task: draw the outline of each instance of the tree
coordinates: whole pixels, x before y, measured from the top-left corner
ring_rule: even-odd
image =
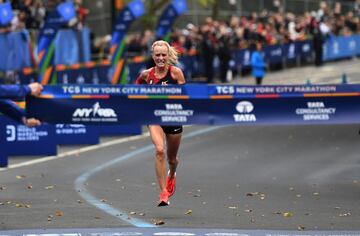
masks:
[[[199,3],[204,7],[212,7],[212,17],[213,19],[217,19],[219,14],[219,0],[198,0]]]

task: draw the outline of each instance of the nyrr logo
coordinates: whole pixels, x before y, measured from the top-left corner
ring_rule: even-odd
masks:
[[[256,122],[256,117],[254,114],[250,114],[253,112],[254,108],[253,104],[251,102],[247,101],[240,101],[236,106],[236,110],[241,114],[235,114],[233,115],[235,123],[236,122]]]
[[[73,112],[73,117],[90,117],[92,114],[92,117],[107,117],[105,118],[113,117],[117,117],[117,116],[114,110],[109,108],[104,108],[106,109],[101,108],[98,102],[93,105],[93,108],[80,108],[76,109],[74,113]]]
[[[98,102],[94,104],[92,108],[78,108],[74,111],[72,120],[78,122],[78,121],[89,122],[116,122],[117,120],[117,115],[113,109],[109,108],[101,108],[99,102]]]

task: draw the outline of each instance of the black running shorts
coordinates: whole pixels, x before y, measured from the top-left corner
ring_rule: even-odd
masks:
[[[163,130],[165,134],[177,134],[182,133],[183,129],[183,127],[181,126],[161,126],[161,127]]]

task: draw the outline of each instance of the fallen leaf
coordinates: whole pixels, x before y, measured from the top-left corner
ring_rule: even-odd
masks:
[[[18,203],[14,205],[18,208],[24,207],[23,206],[23,204],[19,203]]]
[[[283,218],[284,217],[288,218],[293,216],[294,214],[290,212],[284,212],[283,214]]]
[[[55,212],[55,215],[59,217],[65,216],[64,215],[64,213],[62,211],[58,210]]]
[[[351,213],[349,212],[347,213],[343,213],[339,214],[340,217],[344,217],[351,216]]]
[[[192,214],[192,210],[190,209],[186,211],[185,215],[191,215]]]
[[[50,185],[45,187],[46,190],[50,190],[54,189],[55,186],[54,185]]]
[[[166,223],[162,220],[157,220],[153,223],[156,225],[163,225]]]
[[[258,195],[258,192],[250,192],[245,195],[247,196],[253,196]]]
[[[16,178],[19,179],[23,179],[27,177],[24,175],[17,175]]]
[[[300,231],[304,231],[306,228],[304,226],[300,225],[296,227],[298,228],[297,229]]]

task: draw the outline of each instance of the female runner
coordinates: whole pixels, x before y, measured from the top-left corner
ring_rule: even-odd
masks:
[[[177,155],[179,148],[183,129],[182,126],[172,126],[148,125],[148,127],[152,141],[155,147],[155,169],[158,182],[160,189],[160,197],[158,206],[167,206],[169,203],[169,198],[174,194],[176,185],[176,171],[179,161]],[[160,40],[154,42],[152,46],[152,57],[155,63],[155,66],[142,72],[136,80],[136,84],[164,85],[173,84],[185,84],[185,79],[182,70],[174,65],[178,62],[177,51],[165,41]],[[166,155],[169,168],[169,172],[166,171]]]

